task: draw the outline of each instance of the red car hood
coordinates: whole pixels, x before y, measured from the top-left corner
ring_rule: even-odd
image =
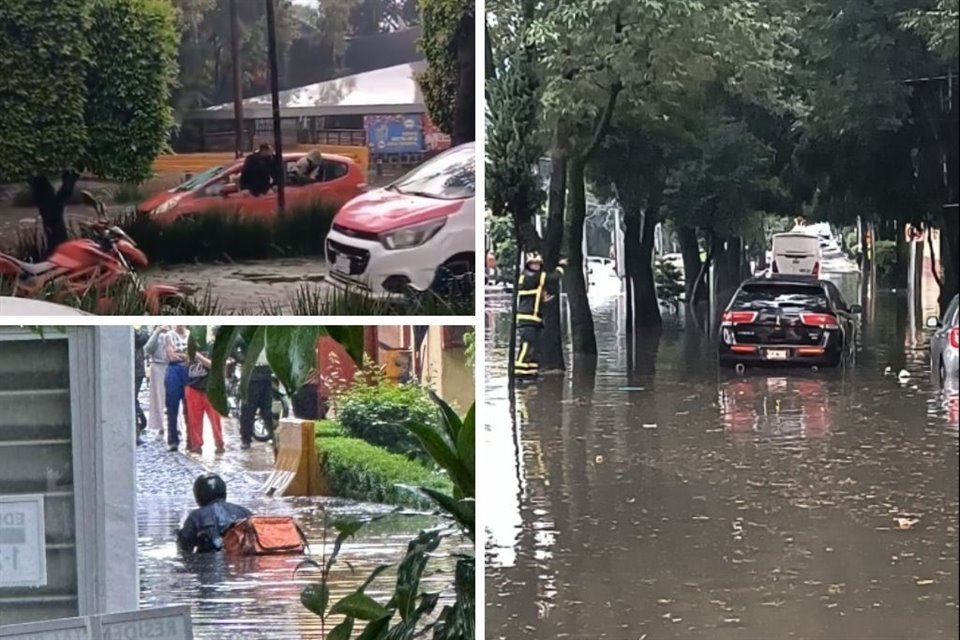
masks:
[[[390,231],[437,218],[447,216],[460,210],[463,204],[463,200],[445,200],[404,194],[385,189],[380,189],[356,197],[343,206],[337,214],[333,223],[337,225],[351,230],[376,234]]]
[[[138,211],[145,212],[149,212],[176,195],[178,195],[176,191],[172,193],[166,190],[164,190],[147,199],[139,204],[137,206]]]

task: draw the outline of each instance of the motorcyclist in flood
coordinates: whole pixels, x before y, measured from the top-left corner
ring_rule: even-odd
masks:
[[[194,495],[199,508],[191,512],[177,534],[178,545],[183,551],[201,553],[220,551],[223,547],[223,535],[231,525],[252,515],[250,511],[244,507],[226,502],[226,486],[224,480],[217,474],[204,474],[197,477],[194,484]]]

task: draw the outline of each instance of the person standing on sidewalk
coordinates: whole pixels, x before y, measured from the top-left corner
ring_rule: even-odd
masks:
[[[134,395],[136,418],[136,441],[138,446],[142,444],[141,435],[147,426],[147,419],[141,406],[139,396],[145,375],[144,348],[150,337],[150,332],[144,327],[137,327],[134,332]]]
[[[151,373],[149,383],[149,428],[156,431],[156,440],[162,440],[164,432],[165,376],[168,362],[166,352],[166,334],[171,328],[167,325],[155,326],[144,348],[144,356],[149,359],[151,365],[150,369]]]
[[[188,451],[201,455],[203,444],[204,417],[209,417],[217,454],[225,452],[220,415],[209,401],[206,390],[211,364],[209,353],[198,350],[195,354],[188,370],[187,384],[185,392],[188,438]]]
[[[265,348],[260,354],[251,373],[248,385],[246,396],[241,405],[240,430],[241,434],[241,449],[249,449],[252,443],[255,418],[258,410],[270,433],[273,428],[273,413],[272,408],[273,398],[272,371],[268,363]],[[245,362],[244,367],[250,364]]]
[[[164,379],[167,426],[167,440],[169,451],[177,451],[179,447],[180,437],[178,426],[178,419],[181,405],[184,401],[184,390],[186,385],[188,372],[187,368],[189,332],[185,325],[176,325],[172,331],[168,331],[165,338],[165,347],[168,363]]]

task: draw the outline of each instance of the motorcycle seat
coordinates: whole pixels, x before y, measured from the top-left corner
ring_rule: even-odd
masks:
[[[36,263],[29,263],[21,261],[17,261],[18,265],[23,271],[31,276],[36,276],[41,275],[57,267],[56,265],[49,261],[44,261]]]

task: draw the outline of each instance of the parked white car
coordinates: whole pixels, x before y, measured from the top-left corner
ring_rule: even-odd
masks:
[[[6,296],[0,296],[0,316],[43,316],[47,317],[58,316],[85,316],[92,315],[72,307],[45,301],[26,298]]]
[[[331,283],[342,288],[354,288],[380,295],[401,295],[412,289],[418,291],[441,287],[446,279],[473,275],[475,268],[475,144],[468,143],[449,150],[431,159],[388,186],[363,194],[346,203],[335,217],[326,241],[326,253]]]

